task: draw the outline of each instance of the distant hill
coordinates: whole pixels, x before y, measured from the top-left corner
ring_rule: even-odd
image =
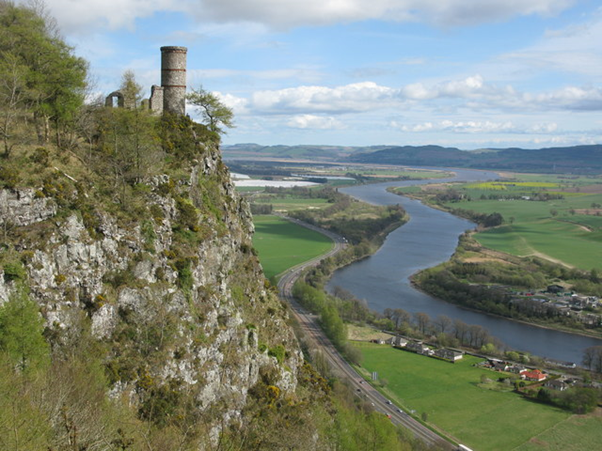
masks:
[[[460,167],[467,168],[504,170],[520,172],[567,173],[602,173],[602,145],[580,146],[534,149],[511,148],[503,149],[480,149],[476,151],[465,151],[455,148],[448,148],[437,146],[394,146],[372,152],[363,152],[350,155],[348,161],[361,163],[407,165]]]
[[[354,147],[348,146],[297,145],[293,146],[280,145],[264,146],[252,143],[243,143],[245,144],[225,145],[221,146],[222,154],[225,159],[246,159],[254,157],[270,158],[303,159],[310,159],[316,161],[344,161],[350,156],[358,152],[373,152],[387,148],[388,146]]]
[[[480,169],[503,170],[519,172],[566,173],[597,174],[602,172],[602,145],[590,145],[534,149],[510,148],[503,149],[487,148],[470,151],[461,150],[454,147],[444,147],[435,145],[417,146],[387,146],[383,145],[362,147],[342,146],[299,145],[291,146],[281,145],[265,146],[250,143],[222,146],[223,157],[227,159],[275,158],[282,159],[309,159],[316,162],[345,162],[417,166],[455,167]]]

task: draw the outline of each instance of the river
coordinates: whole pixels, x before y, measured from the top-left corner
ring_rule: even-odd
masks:
[[[417,290],[410,284],[409,277],[419,270],[431,267],[448,260],[456,248],[459,236],[466,230],[474,228],[475,224],[442,211],[428,207],[418,201],[388,193],[385,188],[396,186],[406,186],[455,180],[469,181],[474,180],[488,180],[498,178],[496,173],[481,171],[455,170],[456,177],[449,179],[391,182],[343,188],[339,190],[358,199],[377,205],[401,204],[410,216],[409,222],[389,234],[381,248],[373,256],[336,271],[326,287],[330,290],[337,285],[354,294],[357,298],[366,300],[371,309],[381,312],[386,308],[401,308],[411,313],[426,312],[433,320],[439,315],[446,315],[453,319],[459,319],[468,324],[476,324],[485,328],[510,348],[561,361],[581,363],[584,348],[602,344],[602,340],[533,326],[468,310],[433,297]]]

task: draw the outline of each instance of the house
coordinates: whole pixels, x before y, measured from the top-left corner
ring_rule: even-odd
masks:
[[[556,285],[549,285],[546,290],[548,293],[552,293],[557,294],[564,292],[564,287],[554,284]]]
[[[496,370],[497,371],[505,372],[509,370],[510,366],[507,362],[495,360],[496,361],[492,361],[492,369]]]
[[[396,336],[392,338],[390,343],[393,347],[400,348],[406,347],[407,343],[408,345],[408,340],[400,336]]]
[[[529,381],[536,381],[540,382],[546,379],[546,375],[541,371],[536,369],[534,370],[525,370],[520,373],[521,378],[525,379]]]
[[[567,390],[569,387],[567,383],[558,379],[554,379],[547,381],[544,385],[544,387],[549,388],[554,390],[563,391]]]
[[[441,348],[434,351],[434,355],[440,358],[448,360],[454,362],[463,358],[463,356],[462,352],[460,352],[448,349]]]
[[[405,347],[407,349],[414,352],[424,355],[428,355],[432,354],[433,351],[427,346],[421,342],[408,342]]]
[[[508,367],[506,371],[516,374],[520,374],[527,369],[524,367],[520,365],[513,365],[509,367]]]

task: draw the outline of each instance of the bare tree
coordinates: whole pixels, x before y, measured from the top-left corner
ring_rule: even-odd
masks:
[[[414,314],[414,318],[416,322],[418,329],[422,334],[426,334],[429,328],[430,324],[430,316],[426,313],[422,312],[418,312]]]
[[[453,322],[451,318],[445,315],[439,315],[433,322],[433,324],[437,329],[440,333],[444,333],[451,328]]]

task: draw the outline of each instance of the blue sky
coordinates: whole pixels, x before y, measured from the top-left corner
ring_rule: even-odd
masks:
[[[596,0],[143,0],[46,0],[46,7],[77,54],[89,60],[96,93],[108,93],[118,87],[124,70],[132,70],[149,95],[151,85],[160,83],[160,45],[188,46],[188,86],[216,92],[234,110],[236,127],[228,131],[223,143],[362,145],[409,145],[438,144],[468,149],[518,146],[530,148],[602,143],[602,2]],[[193,107],[187,113],[196,116]]]

